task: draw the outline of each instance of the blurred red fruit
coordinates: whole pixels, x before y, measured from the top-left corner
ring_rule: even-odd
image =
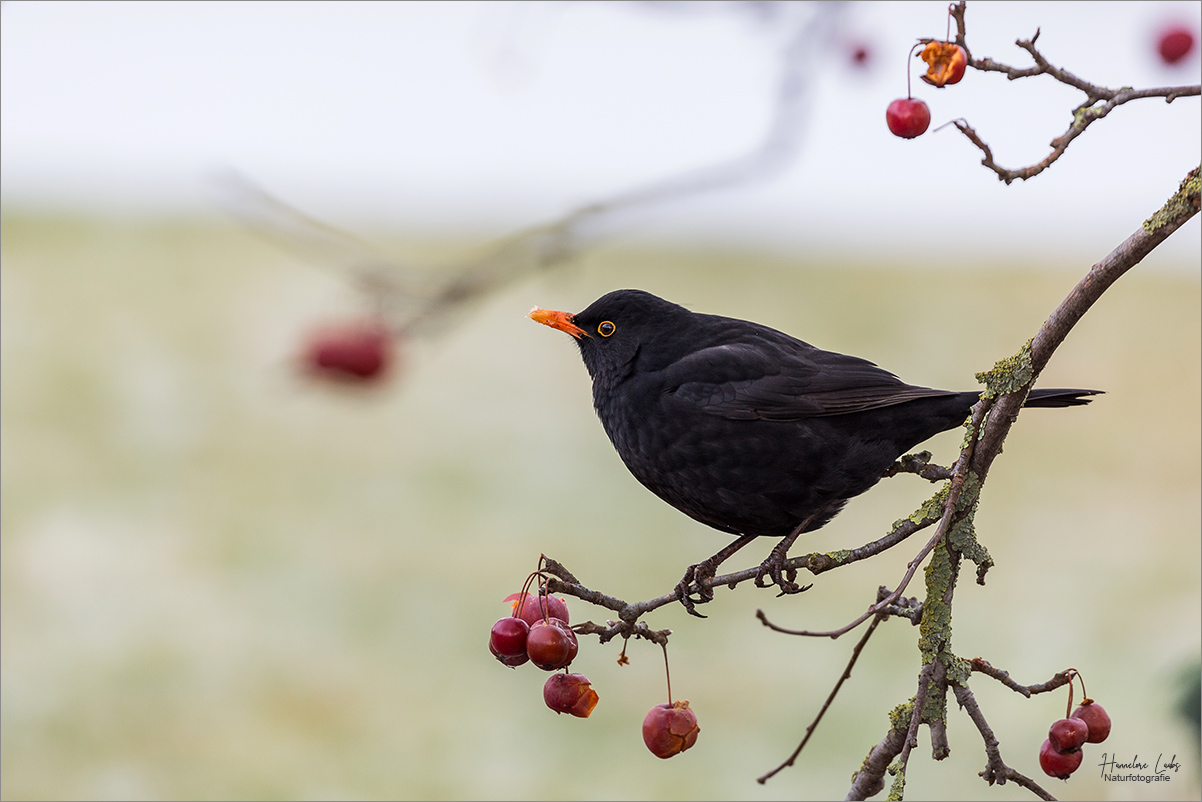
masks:
[[[313,372],[326,377],[360,381],[372,380],[381,377],[392,361],[392,340],[385,326],[377,321],[359,321],[319,330],[310,338],[303,358],[306,366]]]
[[[1182,25],[1173,25],[1163,30],[1159,35],[1157,45],[1158,52],[1162,60],[1169,65],[1174,65],[1186,58],[1194,48],[1195,38],[1192,30]]]
[[[570,620],[567,606],[564,599],[548,595],[542,595],[513,593],[504,600],[511,603],[514,609],[518,608],[519,599],[521,603],[521,609],[518,613],[519,617],[531,625],[544,619],[544,609],[548,618],[557,618],[567,624]]]
[[[886,117],[889,130],[896,136],[909,139],[917,137],[926,131],[930,123],[930,109],[924,101],[912,98],[899,98],[890,103],[887,109]]]
[[[1049,739],[1045,739],[1040,749],[1039,758],[1041,767],[1048,776],[1066,780],[1080,765],[1083,759],[1083,752],[1079,750],[1063,753],[1057,752],[1053,747]]]
[[[1107,738],[1111,730],[1111,719],[1102,706],[1086,698],[1073,712],[1071,717],[1084,721],[1088,728],[1087,743],[1101,743]]]
[[[690,709],[688,701],[678,701],[671,704],[661,704],[654,707],[647,713],[642,726],[643,738],[648,749],[659,758],[667,758],[684,751],[693,746],[700,731],[695,713]]]
[[[572,674],[554,673],[545,683],[543,692],[545,704],[558,714],[567,713],[580,718],[588,718],[595,707],[599,697],[584,674]]]
[[[871,63],[872,57],[872,52],[870,47],[865,43],[857,42],[849,45],[849,56],[853,65],[858,68],[865,68]]]

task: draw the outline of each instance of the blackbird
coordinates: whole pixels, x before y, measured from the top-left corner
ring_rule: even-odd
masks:
[[[738,538],[708,560],[690,567],[676,591],[691,614],[695,603],[713,599],[709,584],[719,564],[756,537],[780,538],[755,580],[762,587],[769,576],[783,593],[803,590],[785,576],[784,565],[789,547],[800,534],[822,528],[852,498],[873,487],[900,456],[935,434],[963,424],[980,392],[956,392],[910,385],[865,359],[822,350],[772,328],[749,321],[694,312],[644,291],[627,289],[607,293],[578,314],[532,308],[529,318],[573,335],[592,380],[594,408],[626,468],[646,487],[684,514]],[[1100,391],[1075,389],[1031,390],[1025,407],[1061,407],[1085,404]]]

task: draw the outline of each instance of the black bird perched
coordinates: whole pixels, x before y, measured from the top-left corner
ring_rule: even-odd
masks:
[[[781,538],[761,567],[757,585],[768,575],[784,593],[802,589],[783,576],[788,549],[800,534],[818,529],[832,519],[850,499],[876,484],[899,456],[935,434],[962,425],[980,393],[947,391],[910,385],[867,360],[819,349],[772,328],[740,319],[697,313],[643,291],[626,289],[608,293],[577,314],[533,308],[530,318],[574,336],[593,383],[594,407],[617,452],[632,474],[655,494],[690,517],[739,538],[707,561],[691,566],[678,586],[680,601],[693,613],[692,593],[707,602],[713,595],[706,583],[721,562],[756,537]],[[1085,404],[1100,391],[1075,389],[1031,390],[1025,407],[1061,407]]]

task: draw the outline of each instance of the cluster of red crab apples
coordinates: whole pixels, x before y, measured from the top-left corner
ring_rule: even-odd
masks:
[[[1067,710],[1072,709],[1072,681],[1081,677],[1075,669],[1068,669],[1071,673],[1069,685],[1069,697],[1065,718],[1057,720],[1050,726],[1048,737],[1042,744],[1039,754],[1041,768],[1049,776],[1065,780],[1080,767],[1083,759],[1082,747],[1086,743],[1101,743],[1109,736],[1111,729],[1111,719],[1103,707],[1086,696],[1070,715]],[[1082,688],[1084,693],[1084,683],[1082,679]]]
[[[599,696],[584,673],[567,673],[567,668],[578,654],[578,638],[569,625],[570,617],[565,600],[543,593],[532,594],[524,591],[505,598],[514,605],[512,614],[500,619],[493,625],[489,640],[489,650],[500,663],[513,668],[529,662],[541,669],[554,672],[544,685],[543,698],[547,707],[559,714],[566,713],[579,718],[588,718],[598,703]],[[654,705],[644,718],[642,732],[645,745],[657,757],[668,758],[692,747],[700,730],[695,715],[686,700]]]

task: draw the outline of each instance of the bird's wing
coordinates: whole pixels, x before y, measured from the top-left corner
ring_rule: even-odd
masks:
[[[808,418],[848,414],[897,404],[914,399],[953,394],[946,391],[907,385],[895,376],[864,359],[821,350],[796,341],[802,348],[792,346],[785,348],[755,344],[725,344],[697,350],[665,369],[666,389],[675,399],[698,406],[706,413],[731,419],[790,421]]]

